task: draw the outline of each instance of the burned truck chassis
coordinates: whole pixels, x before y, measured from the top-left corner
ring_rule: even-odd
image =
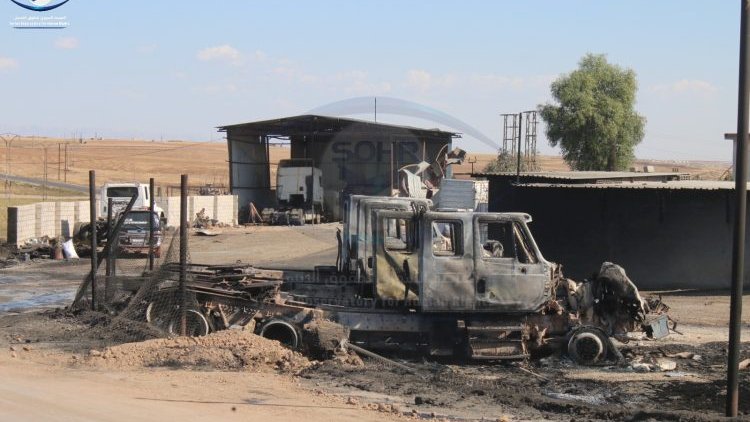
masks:
[[[595,278],[580,283],[564,278],[560,266],[544,259],[528,227],[532,217],[522,213],[486,213],[452,210],[431,211],[432,203],[428,199],[372,197],[353,195],[345,205],[343,231],[337,234],[339,248],[336,266],[318,266],[312,271],[265,270],[246,265],[211,266],[190,264],[184,291],[179,288],[179,265],[170,263],[161,269],[167,275],[137,300],[149,322],[176,334],[185,325],[191,325],[185,334],[204,335],[212,331],[254,324],[254,332],[298,348],[320,347],[320,339],[305,340],[310,327],[328,320],[345,329],[335,340],[375,349],[484,360],[521,359],[563,350],[579,363],[590,364],[619,356],[609,337],[628,342],[629,333],[639,329],[656,339],[668,334],[666,306],[658,300],[644,301],[621,267],[605,261]]]
[[[336,275],[333,283],[321,276],[321,271],[305,273],[258,269],[245,265],[214,266],[190,264],[186,291],[189,296],[187,311],[188,335],[204,335],[214,331],[253,324],[255,333],[281,342],[294,349],[307,349],[304,332],[307,323],[322,319],[336,322],[348,329],[348,342],[373,350],[478,360],[524,359],[563,351],[580,364],[595,364],[606,359],[617,359],[618,355],[609,338],[611,333],[593,323],[601,309],[592,309],[591,315],[567,312],[558,300],[552,301],[537,313],[458,312],[433,314],[420,312],[401,303],[390,304],[353,294],[361,285],[340,281],[346,276]],[[169,270],[173,276],[159,283],[142,301],[146,320],[174,334],[179,334],[178,314],[180,294],[177,284],[179,269],[175,264]],[[663,330],[667,316],[661,313],[654,320],[640,321],[645,331]],[[559,278],[557,299],[568,300],[567,279]],[[651,303],[662,311],[669,310],[657,301]],[[285,282],[285,278],[304,281]]]

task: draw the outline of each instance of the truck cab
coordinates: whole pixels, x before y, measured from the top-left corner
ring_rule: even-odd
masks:
[[[108,183],[102,186],[100,198],[100,217],[105,218],[108,214],[108,199],[112,198],[113,202],[112,209],[112,214],[116,215],[124,210],[133,196],[136,196],[136,200],[133,205],[133,209],[147,209],[150,204],[150,195],[153,193],[149,191],[149,185],[137,182],[127,182],[123,183]],[[167,224],[166,217],[162,209],[158,205],[154,205],[154,210],[159,216],[162,223]]]
[[[374,214],[376,222],[372,235],[372,248],[375,257],[371,262],[373,295],[383,302],[401,301],[422,312],[466,312],[521,313],[538,312],[553,296],[553,272],[554,264],[545,260],[535,242],[527,224],[532,220],[528,214],[515,213],[442,212],[426,211],[375,210]]]

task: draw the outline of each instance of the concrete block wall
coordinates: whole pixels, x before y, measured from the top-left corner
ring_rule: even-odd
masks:
[[[55,220],[55,202],[43,202],[41,203],[36,203],[35,206],[36,213],[35,218],[35,229],[37,237],[45,235],[52,237],[56,236],[56,230],[58,226],[57,222]]]
[[[214,201],[215,219],[222,222],[235,225],[238,224],[239,202],[238,196],[234,195],[225,195],[221,196],[215,196]]]
[[[57,222],[55,236],[62,236],[67,239],[73,236],[74,228],[76,223],[75,216],[75,202],[55,202],[55,214],[54,221]]]
[[[90,216],[89,201],[73,201],[74,207],[74,220],[77,222],[90,222]],[[99,202],[97,199],[97,214],[99,209]]]
[[[180,204],[180,197],[158,197],[155,201],[158,206],[162,208],[167,219],[167,224],[170,226],[175,226],[179,224]]]
[[[62,236],[66,238],[72,237],[77,223],[90,221],[89,201],[72,201],[70,202],[44,202],[8,208],[7,243],[18,246],[24,244],[27,240],[44,236],[53,237]]]
[[[235,195],[219,195],[215,196],[188,196],[188,210],[189,220],[193,221],[197,213],[204,209],[209,217],[222,223],[236,225],[238,221],[238,197]],[[156,200],[157,205],[163,209],[169,226],[178,226],[180,209],[180,197],[161,197]]]
[[[189,203],[189,213],[191,221],[195,219],[196,214],[200,212],[203,209],[205,209],[206,214],[209,218],[213,219],[217,219],[216,217],[215,200],[213,196],[191,196]]]
[[[77,223],[90,222],[89,201],[74,201],[70,202],[44,202],[8,208],[8,218],[7,239],[8,243],[18,246],[24,244],[27,240],[44,236],[55,237],[59,236],[70,237],[74,234],[74,230]],[[209,217],[222,223],[236,225],[238,221],[238,197],[231,195],[220,195],[218,196],[192,196],[188,198],[188,214],[192,222],[197,214],[204,207]],[[168,220],[168,225],[173,226],[179,223],[180,197],[163,197],[156,200],[157,204],[163,209]]]
[[[26,205],[8,208],[8,230],[7,237],[8,243],[16,245],[23,243],[26,240],[35,237],[36,229],[36,209],[35,204]]]

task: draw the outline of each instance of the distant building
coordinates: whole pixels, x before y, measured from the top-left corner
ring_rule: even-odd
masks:
[[[229,125],[218,127],[227,134],[231,193],[239,195],[240,207],[246,209],[251,201],[259,209],[276,206],[275,191],[275,182],[272,178],[269,159],[269,143],[273,140],[283,140],[290,143],[292,159],[311,159],[314,166],[322,170],[325,214],[332,220],[340,219],[340,198],[345,194],[390,195],[393,189],[398,189],[398,170],[403,166],[424,161],[432,162],[443,148],[451,149],[453,139],[460,137],[455,133],[438,130],[385,124],[353,119],[313,115],[302,115],[271,120]],[[240,218],[247,216],[241,212]]]
[[[621,264],[639,287],[650,290],[684,288],[721,289],[730,287],[731,275],[733,215],[735,204],[732,182],[680,180],[685,178],[685,174],[671,173],[566,172],[522,174],[518,184],[514,174],[480,174],[489,180],[489,210],[495,212],[515,211],[528,212],[532,217],[531,229],[546,259],[563,264],[563,271],[566,276],[580,280],[591,276],[604,260]],[[745,280],[750,279],[750,268],[746,268]],[[750,246],[747,251],[750,260]]]

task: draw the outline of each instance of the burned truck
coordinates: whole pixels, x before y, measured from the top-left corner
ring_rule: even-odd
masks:
[[[667,307],[658,300],[644,300],[620,266],[605,262],[593,279],[578,283],[563,276],[560,266],[545,259],[528,228],[533,218],[525,213],[484,213],[433,209],[429,199],[353,196],[345,202],[343,229],[338,235],[339,252],[335,266],[317,266],[313,272],[250,268],[223,269],[203,283],[193,282],[189,288],[196,293],[195,305],[205,317],[204,332],[224,328],[238,321],[255,320],[257,333],[297,347],[302,346],[305,327],[315,318],[325,318],[349,329],[348,343],[376,350],[412,351],[433,356],[454,356],[480,360],[521,359],[562,349],[579,363],[595,363],[618,354],[609,338],[628,341],[631,331],[640,330],[657,339],[669,333]],[[241,303],[248,310],[244,314],[238,310]]]

